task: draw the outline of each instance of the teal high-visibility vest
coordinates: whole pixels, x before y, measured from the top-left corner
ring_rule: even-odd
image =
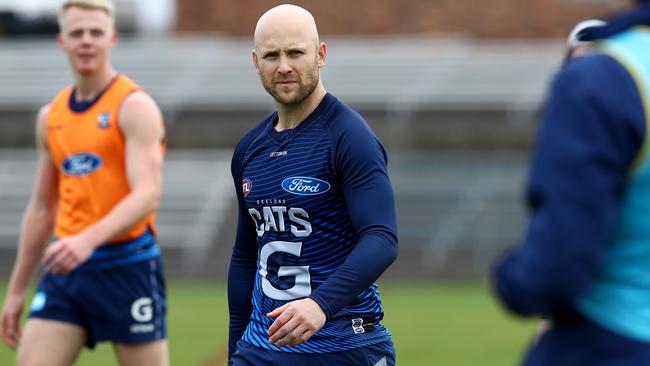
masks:
[[[596,46],[597,52],[611,56],[625,67],[634,80],[639,92],[644,110],[646,125],[643,145],[628,174],[621,210],[614,235],[608,247],[596,280],[588,292],[578,298],[575,305],[578,311],[593,322],[617,334],[643,342],[650,342],[650,158],[648,151],[650,132],[648,126],[650,111],[650,27],[636,27],[601,42]]]

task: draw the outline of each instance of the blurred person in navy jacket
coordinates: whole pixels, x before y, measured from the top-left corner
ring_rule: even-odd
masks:
[[[650,108],[650,1],[639,1],[634,9],[607,21],[606,25],[593,28],[581,36],[581,41],[593,43],[592,50],[582,57],[571,57],[556,77],[542,119],[530,171],[527,201],[531,211],[527,234],[521,246],[502,258],[496,265],[493,272],[495,293],[509,310],[524,316],[539,315],[550,320],[550,327],[530,349],[523,362],[526,366],[547,365],[561,366],[640,365],[650,364],[650,158],[647,147],[647,125]]]

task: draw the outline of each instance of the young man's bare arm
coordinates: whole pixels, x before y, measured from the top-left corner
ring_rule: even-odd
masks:
[[[17,255],[10,281],[2,313],[2,334],[4,342],[11,347],[17,347],[20,331],[19,321],[23,310],[25,291],[38,264],[48,240],[52,236],[58,192],[58,182],[55,168],[46,145],[46,125],[48,106],[44,106],[39,112],[36,123],[36,142],[38,153],[38,159],[36,177],[32,195],[24,213],[22,221]]]

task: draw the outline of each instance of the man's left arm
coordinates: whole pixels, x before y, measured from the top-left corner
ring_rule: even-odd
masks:
[[[130,228],[149,214],[157,209],[162,191],[162,177],[163,149],[161,145],[164,138],[164,127],[161,112],[152,98],[141,90],[130,95],[124,101],[119,116],[119,125],[124,136],[126,147],[126,168],[131,191],[105,216],[97,222],[78,234],[63,238],[50,245],[45,252],[43,259],[46,269],[57,268],[57,273],[66,273],[73,270],[87,260],[95,249]]]
[[[278,346],[295,345],[305,342],[341,309],[352,302],[358,295],[371,286],[396,258],[398,253],[396,221],[394,197],[386,166],[386,157],[384,149],[368,128],[348,129],[337,142],[336,153],[334,158],[350,219],[357,232],[359,241],[341,266],[307,298],[290,302],[268,314],[270,318],[277,318],[269,329],[270,341]]]

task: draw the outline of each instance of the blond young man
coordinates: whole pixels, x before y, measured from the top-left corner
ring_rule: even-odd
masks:
[[[99,341],[112,341],[119,365],[168,365],[165,320],[165,291],[160,252],[155,239],[154,217],[161,193],[161,173],[163,158],[164,127],[160,111],[153,99],[126,77],[117,73],[109,61],[110,50],[118,41],[114,26],[114,6],[110,0],[66,0],[60,8],[58,44],[68,57],[75,84],[64,89],[38,113],[35,127],[38,161],[34,191],[23,218],[17,255],[1,317],[2,339],[9,347],[18,348],[17,365],[67,366],[74,363],[84,344],[91,348]],[[22,332],[19,322],[23,310],[26,288],[40,261],[45,271],[31,305],[29,317]],[[47,245],[54,233],[55,240]]]

